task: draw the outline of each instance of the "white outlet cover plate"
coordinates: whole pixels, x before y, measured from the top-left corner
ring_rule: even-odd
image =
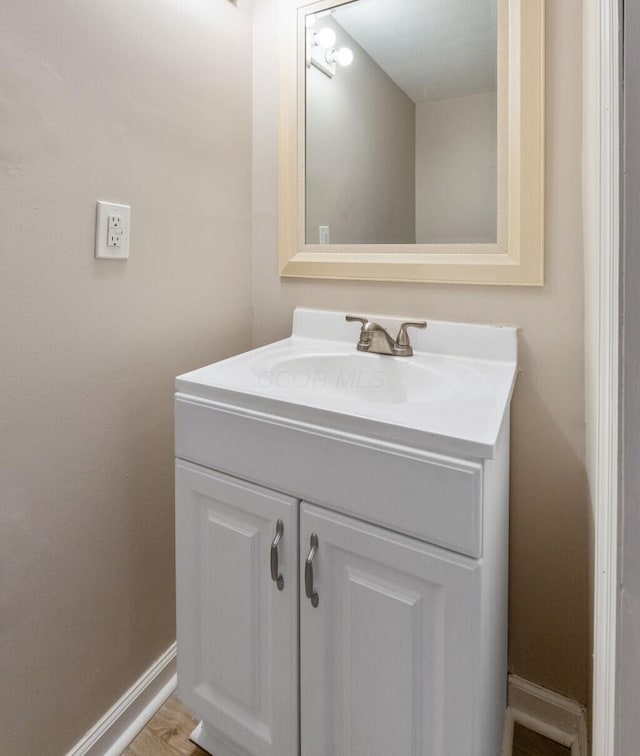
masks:
[[[96,259],[129,259],[130,219],[131,207],[127,205],[116,204],[102,201],[98,201],[96,215],[95,256]],[[107,246],[108,227],[108,215],[119,215],[122,219],[122,228],[121,243],[119,247],[111,247]]]

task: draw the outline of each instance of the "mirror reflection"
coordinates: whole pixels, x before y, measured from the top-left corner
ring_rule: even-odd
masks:
[[[497,242],[497,0],[357,0],[320,13],[306,15],[306,88],[305,228],[307,244],[455,244]]]

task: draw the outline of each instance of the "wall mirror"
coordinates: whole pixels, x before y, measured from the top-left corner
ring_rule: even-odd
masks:
[[[283,276],[502,284],[541,285],[543,281],[544,0],[280,0],[280,64],[279,225],[280,271]]]

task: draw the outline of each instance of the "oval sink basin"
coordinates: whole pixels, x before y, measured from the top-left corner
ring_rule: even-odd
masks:
[[[379,404],[414,403],[429,401],[440,401],[460,395],[460,382],[457,377],[429,365],[419,358],[398,358],[362,353],[349,354],[339,353],[321,353],[261,360],[252,366],[258,381],[258,388],[309,396],[314,394],[326,400],[330,399]]]
[[[245,416],[257,413],[273,422],[309,424],[338,432],[373,437],[395,443],[410,444],[450,453],[492,457],[513,387],[517,354],[516,328],[431,322],[426,330],[412,334],[414,353],[410,358],[357,352],[358,326],[346,321],[344,313],[296,309],[292,336],[180,376],[175,383],[179,394],[228,408]],[[396,334],[402,319],[385,319],[390,332]]]

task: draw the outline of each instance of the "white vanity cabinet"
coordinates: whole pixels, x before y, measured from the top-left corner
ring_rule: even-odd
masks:
[[[301,592],[301,728],[304,756],[361,756],[479,754],[473,745],[474,695],[472,681],[477,679],[479,598],[479,563],[306,503],[302,506],[302,582],[306,567],[304,552],[314,534],[319,544],[314,559],[314,589],[319,597],[317,607]]]
[[[176,540],[179,697],[207,726],[200,739],[204,748],[217,755],[242,753],[276,756],[294,756],[299,753],[298,722],[298,504],[296,500],[179,460],[176,465]],[[279,521],[283,530],[277,546],[280,586],[271,580],[270,551]]]
[[[432,334],[413,363],[365,360],[363,371],[387,382],[378,402],[370,384],[363,409],[359,386],[334,383],[288,401],[286,390],[265,380],[264,365],[292,365],[298,351],[307,365],[340,360],[340,381],[352,358],[361,364],[350,339],[340,343],[338,315],[296,312],[293,338],[180,377],[176,381],[176,539],[178,638],[178,695],[201,721],[191,738],[214,756],[500,756],[506,704],[509,404],[515,373],[515,329],[430,323]],[[355,411],[349,415],[328,389],[351,392]],[[323,330],[334,334],[331,343],[314,342]],[[438,397],[415,398],[423,384]],[[455,348],[464,354],[460,360],[437,351]],[[474,356],[483,349],[490,354],[486,360]]]
[[[176,463],[176,516],[178,623],[178,695],[202,721],[192,738],[215,756],[449,756],[498,756],[506,680],[505,595],[499,596],[485,582],[494,578],[490,565],[486,578],[480,561],[180,459]],[[489,597],[497,597],[496,616],[487,617]],[[483,654],[496,665],[492,675],[482,663]]]

